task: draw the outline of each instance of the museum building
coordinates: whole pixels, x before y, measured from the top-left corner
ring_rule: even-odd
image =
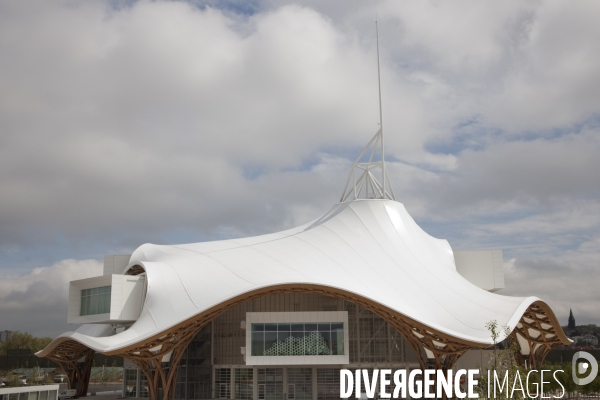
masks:
[[[81,325],[76,331],[64,333],[36,355],[57,361],[68,374],[70,386],[85,396],[94,353],[122,356],[125,360],[124,396],[157,399],[195,399],[314,400],[339,398],[339,369],[399,369],[428,368],[450,369],[468,350],[487,348],[495,344],[486,324],[492,321],[507,327],[520,348],[520,362],[532,368],[539,364],[551,348],[569,342],[548,305],[536,297],[511,297],[493,293],[504,287],[501,250],[453,251],[447,241],[430,236],[415,223],[402,204],[396,201],[385,166],[381,128],[354,163],[340,201],[320,218],[296,228],[263,236],[179,245],[144,244],[128,256],[105,256],[104,275],[70,282],[67,322]]]

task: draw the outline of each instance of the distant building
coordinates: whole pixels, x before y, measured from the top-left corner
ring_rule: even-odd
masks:
[[[597,346],[598,344],[598,338],[595,336],[591,334],[584,334],[586,335],[576,336],[570,339],[574,340],[576,345],[582,345],[583,343],[587,343],[591,345],[592,346]]]
[[[4,343],[5,342],[11,338],[13,332],[11,331],[6,330],[4,331],[0,331],[0,343]]]
[[[576,325],[574,316],[573,315],[572,311],[570,308],[570,313],[568,321],[568,329],[576,329]]]

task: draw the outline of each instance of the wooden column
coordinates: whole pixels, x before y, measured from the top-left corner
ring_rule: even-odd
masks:
[[[536,302],[529,307],[522,316],[512,334],[513,338],[519,345],[520,350],[517,356],[517,362],[529,369],[539,369],[544,361],[546,356],[551,349],[566,342],[561,338],[559,334],[564,335],[561,328],[556,322],[554,316],[545,304],[540,302]],[[521,343],[526,342],[528,349],[523,349]]]
[[[130,351],[121,355],[135,363],[146,376],[148,383],[148,390],[149,400],[173,400],[175,395],[176,380],[179,364],[184,353],[188,345],[196,335],[204,326],[199,324],[189,324],[185,330],[173,335],[167,335],[158,339],[159,343],[152,348],[140,349],[140,351]]]
[[[47,357],[61,366],[66,373],[68,381],[69,389],[76,389],[76,397],[86,397],[95,353],[94,351],[76,342],[65,342],[57,347],[53,353]]]

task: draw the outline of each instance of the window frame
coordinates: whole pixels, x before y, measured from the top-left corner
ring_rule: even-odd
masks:
[[[105,314],[110,314],[112,295],[112,285],[106,285],[104,286],[89,288],[80,290],[80,316],[89,316]]]
[[[320,311],[318,312],[246,312],[246,355],[245,357],[246,365],[293,365],[328,364],[349,364],[349,349],[348,311]],[[292,325],[296,323],[313,324],[343,324],[343,338],[344,354],[322,355],[271,355],[267,356],[263,355],[253,355],[252,324],[264,324],[288,324]],[[268,347],[265,339],[263,352]],[[293,334],[293,326],[289,331]]]

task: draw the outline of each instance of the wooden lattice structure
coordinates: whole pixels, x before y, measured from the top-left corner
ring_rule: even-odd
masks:
[[[117,355],[131,360],[144,372],[148,380],[149,396],[151,400],[169,400],[174,398],[176,376],[180,360],[190,342],[203,327],[222,313],[244,302],[264,296],[282,293],[309,293],[325,295],[353,302],[371,311],[387,321],[405,337],[415,351],[422,369],[429,367],[445,370],[452,368],[456,361],[469,349],[490,347],[490,345],[466,341],[436,330],[369,299],[339,289],[323,286],[300,284],[274,286],[254,291],[229,300],[172,327],[157,335],[125,348],[105,353],[109,355]],[[520,361],[532,367],[539,365],[549,350],[562,343],[569,343],[567,339],[551,311],[543,302],[536,302],[529,307],[522,317],[513,333],[521,346],[521,354]],[[94,351],[75,341],[69,340],[56,347],[48,357],[61,365],[68,372],[70,385],[77,381],[78,394],[85,395]],[[84,363],[78,362],[82,358],[86,359]]]
[[[77,397],[86,397],[89,383],[92,364],[94,359],[95,351],[76,341],[72,340],[68,340],[61,343],[53,349],[53,351],[46,357],[59,364],[66,373],[68,381],[69,389],[76,389],[76,393]]]
[[[529,368],[535,369],[541,365],[547,354],[552,348],[561,344],[568,344],[569,342],[554,315],[550,309],[545,303],[539,301],[530,305],[511,334],[515,340],[519,343],[520,351],[518,361],[523,365]]]
[[[125,275],[131,275],[133,276],[138,275],[145,272],[144,268],[138,265],[134,265],[136,266],[133,266],[126,271]]]

